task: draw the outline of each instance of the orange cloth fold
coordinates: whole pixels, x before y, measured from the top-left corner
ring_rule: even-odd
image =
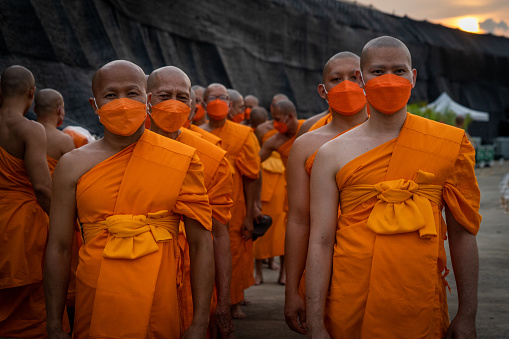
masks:
[[[229,226],[230,244],[232,259],[231,303],[236,304],[244,299],[244,295],[243,290],[254,284],[254,279],[253,275],[254,265],[251,240],[245,241],[241,233],[241,229],[246,215],[246,208],[244,194],[243,181],[242,177],[247,177],[253,179],[257,179],[260,171],[259,144],[251,128],[226,120],[225,124],[211,132],[222,140],[222,147],[227,153],[227,157],[233,178],[233,188],[232,195],[233,205],[231,209],[231,218]]]
[[[189,130],[199,134],[206,140],[217,146],[222,146],[222,142],[220,138],[213,134],[193,124],[189,125]]]
[[[80,261],[77,272],[76,309],[74,333],[75,338],[87,337],[130,338],[151,337],[180,338],[180,323],[177,294],[179,251],[177,240],[178,225],[177,220],[179,214],[199,221],[206,229],[211,230],[211,212],[203,181],[203,167],[193,148],[146,130],[138,142],[98,164],[80,178],[76,191],[78,217],[83,226],[86,241],[80,250]]]
[[[326,125],[332,121],[332,114],[330,111],[330,107],[329,109],[329,113],[327,114],[316,122],[316,123],[312,125],[308,131],[309,132],[313,131]]]
[[[425,337],[430,338],[440,338],[444,336],[449,324],[446,296],[447,261],[444,246],[447,228],[442,216],[444,203],[465,228],[475,234],[479,228],[480,218],[478,211],[480,196],[475,178],[473,150],[462,130],[408,114],[399,136],[350,161],[335,175],[340,195],[339,214],[333,258],[333,270],[326,305],[326,327],[332,337],[347,338]],[[465,223],[460,220],[467,215],[473,219]],[[425,224],[424,232],[421,227],[423,219]],[[457,209],[465,207],[466,213]],[[392,228],[398,224],[398,231]],[[456,187],[455,192],[449,187]]]
[[[72,129],[68,128],[62,132],[72,137],[74,142],[75,148],[78,148],[87,144],[88,144],[88,139],[80,133]]]

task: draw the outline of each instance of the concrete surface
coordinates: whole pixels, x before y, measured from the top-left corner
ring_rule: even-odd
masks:
[[[477,237],[480,260],[480,271],[478,300],[479,304],[476,324],[477,328],[478,338],[509,338],[509,215],[505,214],[500,207],[500,195],[498,185],[503,175],[509,172],[509,161],[504,163],[496,162],[493,167],[483,168],[476,171],[481,193],[481,205],[480,212],[483,217],[480,231]],[[277,284],[278,272],[269,269],[265,264],[263,271],[265,281],[262,285],[250,287],[245,293],[246,299],[252,303],[242,308],[247,315],[246,319],[234,321],[236,338],[303,338],[305,337],[289,330],[284,321],[283,311],[284,303],[284,286]],[[457,310],[457,292],[452,269],[449,261],[448,267],[452,270],[447,279],[451,287],[452,293],[448,295],[450,317],[453,318]]]

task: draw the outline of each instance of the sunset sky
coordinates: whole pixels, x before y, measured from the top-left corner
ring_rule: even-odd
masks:
[[[425,20],[451,27],[479,33],[491,33],[497,35],[502,35],[509,37],[509,0],[358,0],[355,2],[365,5],[372,5],[377,9],[387,13],[402,16],[406,15],[412,19],[421,20]]]

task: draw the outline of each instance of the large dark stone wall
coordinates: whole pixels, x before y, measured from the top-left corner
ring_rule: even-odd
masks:
[[[128,59],[140,65],[146,73],[165,65],[174,65],[183,69],[195,84],[207,85],[212,82],[220,82],[243,93],[258,95],[266,107],[274,93],[286,93],[296,104],[302,118],[324,110],[327,104],[317,95],[316,88],[320,82],[323,64],[335,53],[346,50],[359,54],[367,41],[380,35],[391,35],[399,38],[409,46],[419,76],[410,101],[432,101],[444,90],[455,100],[471,108],[490,112],[490,123],[473,123],[471,132],[488,140],[498,135],[509,135],[509,39],[490,35],[476,35],[426,22],[397,17],[351,3],[331,0],[227,0],[221,1],[153,0],[149,1],[129,0],[5,0],[0,2],[0,70],[12,64],[22,64],[34,72],[37,88],[50,87],[59,90],[66,98],[67,124],[81,125],[97,133],[102,129],[88,103],[91,92],[91,77],[96,69],[113,59]]]

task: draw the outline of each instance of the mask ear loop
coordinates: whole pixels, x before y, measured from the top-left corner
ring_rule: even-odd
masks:
[[[325,92],[327,95],[328,98],[328,91],[326,89],[324,84],[322,84],[323,87]],[[327,103],[328,105],[329,103],[328,99],[325,99]]]
[[[94,100],[94,104],[96,109],[99,110],[98,105],[97,107],[97,103],[95,97],[93,98]]]

